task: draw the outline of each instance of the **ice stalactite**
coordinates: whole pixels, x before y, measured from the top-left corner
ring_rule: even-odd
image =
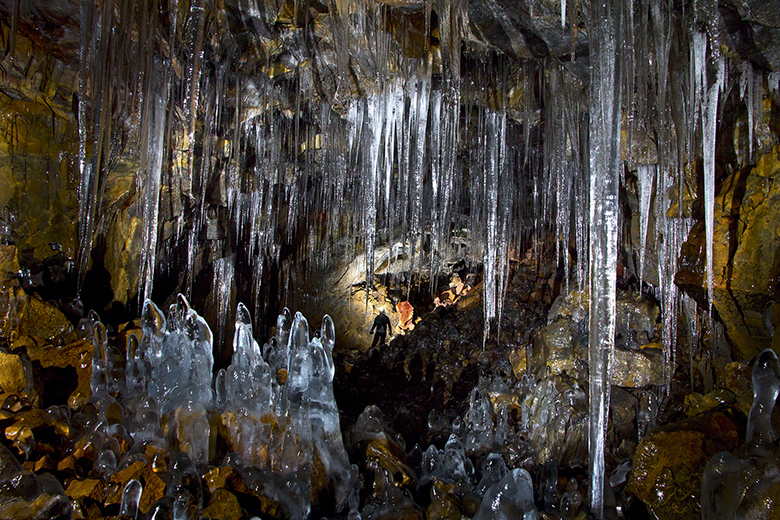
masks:
[[[557,137],[545,139],[544,146],[545,175],[548,187],[544,212],[549,220],[554,220],[557,265],[563,269],[563,291],[567,293],[574,268],[578,271],[575,278],[579,288],[583,288],[587,253],[584,240],[586,197],[583,192],[583,148],[580,126],[581,117],[586,111],[582,105],[585,98],[582,84],[556,61],[546,64],[547,98],[545,105],[545,135]],[[576,254],[577,266],[572,265],[571,260]],[[576,251],[569,251],[572,243]]]
[[[561,0],[561,27],[565,29],[566,15],[566,7],[567,3],[566,0]]]
[[[706,286],[710,312],[712,312],[714,291],[713,254],[715,186],[715,153],[720,93],[725,89],[725,60],[720,48],[719,35],[719,14],[715,3],[708,1],[695,4],[694,15],[695,21],[700,27],[692,34],[692,49],[691,64],[693,105],[697,117],[700,113],[701,129],[701,151],[703,160],[704,180],[703,202],[704,206],[706,263],[705,268]]]
[[[159,217],[159,203],[163,164],[166,153],[164,148],[166,113],[168,101],[168,82],[161,63],[149,74],[154,74],[155,88],[149,90],[145,102],[150,105],[145,112],[143,133],[146,137],[146,146],[142,154],[143,188],[143,247],[141,253],[141,261],[139,283],[139,301],[151,297],[156,263]]]
[[[508,191],[502,190],[501,181],[502,173],[506,168],[506,114],[502,112],[490,112],[484,114],[484,128],[483,143],[484,157],[483,161],[484,173],[484,197],[481,203],[485,206],[484,213],[486,219],[483,243],[484,291],[483,303],[484,313],[484,325],[483,346],[487,342],[490,332],[491,321],[501,315],[504,287],[506,279],[505,267],[507,262],[505,249],[507,242],[507,214],[511,209],[511,200],[507,200]]]
[[[647,165],[641,164],[637,166],[640,201],[640,240],[639,245],[640,259],[639,274],[640,284],[643,278],[645,263],[645,255],[647,247],[648,222],[650,218],[651,214],[650,208],[654,182],[655,182],[657,165],[655,164]]]
[[[712,85],[707,88],[706,108],[702,105],[704,125],[703,147],[704,165],[704,195],[706,238],[706,271],[708,298],[711,310],[713,303],[714,280],[713,265],[714,214],[715,194],[715,152],[719,95],[722,87],[724,62],[716,43],[711,49],[718,63],[717,70],[717,77]],[[698,63],[697,67],[705,67],[704,63]]]
[[[224,337],[227,327],[228,314],[231,306],[231,295],[235,293],[235,255],[229,255],[214,261],[214,268],[213,281],[211,293],[217,312],[217,321],[219,328],[216,337],[216,343],[220,349],[224,342]]]
[[[79,291],[88,265],[94,239],[100,223],[99,209],[102,201],[102,176],[108,162],[114,158],[112,151],[112,106],[115,102],[116,77],[112,75],[112,62],[118,58],[116,48],[109,37],[114,21],[113,7],[108,4],[97,6],[92,2],[80,1],[79,6],[80,40],[79,59],[78,107],[77,112],[79,149],[79,185],[78,189],[79,207],[78,235],[79,247],[77,258],[79,269]]]
[[[592,5],[590,34],[591,56],[590,143],[590,315],[589,324],[590,336],[589,353],[590,403],[589,434],[591,511],[596,518],[602,518],[604,510],[605,465],[604,454],[610,395],[609,372],[615,337],[616,285],[619,207],[618,194],[620,174],[619,152],[620,134],[620,96],[622,83],[619,66],[619,29],[621,25],[622,1],[604,0]]]

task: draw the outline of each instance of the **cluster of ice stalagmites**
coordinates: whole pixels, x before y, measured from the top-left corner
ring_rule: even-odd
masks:
[[[178,519],[198,518],[203,507],[199,469],[206,464],[229,464],[240,470],[248,486],[268,490],[290,518],[306,518],[311,513],[311,497],[323,492],[335,497],[335,508],[358,507],[353,483],[355,472],[350,466],[343,444],[333,389],[335,328],[328,316],[311,339],[307,320],[298,312],[292,320],[287,309],[279,316],[276,334],[262,349],[253,337],[250,312],[242,304],[238,305],[232,364],[218,371],[212,388],[213,353],[212,334],[204,319],[191,309],[181,294],[166,317],[152,301],[145,301],[142,317],[142,336],[128,335],[126,361],[115,347],[109,347],[106,330],[94,314],[82,323],[82,333],[92,335],[94,350],[90,386],[96,415],[81,437],[99,453],[93,469],[104,478],[140,459],[157,471],[171,474],[166,497],[155,505],[155,511],[168,511]],[[140,482],[128,482],[123,510],[136,511]],[[231,453],[219,454],[216,445],[220,435]]]
[[[752,374],[754,401],[749,414],[746,436],[747,452],[745,458],[738,458],[728,451],[719,452],[709,462],[704,473],[701,490],[702,516],[704,520],[743,518],[774,518],[772,511],[780,506],[780,448],[778,444],[778,436],[771,423],[771,416],[780,391],[780,364],[774,351],[767,349],[757,357]]]
[[[343,508],[349,504],[353,489],[350,465],[342,441],[338,411],[333,392],[334,367],[332,353],[335,342],[335,330],[331,318],[325,315],[321,329],[311,339],[306,318],[298,312],[291,321],[287,308],[278,318],[276,335],[261,349],[252,336],[251,322],[248,311],[241,303],[238,308],[232,365],[226,370],[221,369],[216,376],[216,403],[221,411],[229,441],[245,465],[270,468],[281,473],[288,481],[300,486],[299,495],[303,500],[304,516],[311,506],[310,497],[326,488],[335,493],[336,507]],[[323,467],[328,481],[311,484],[315,465]]]

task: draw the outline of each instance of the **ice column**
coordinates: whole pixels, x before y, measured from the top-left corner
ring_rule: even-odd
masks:
[[[621,84],[617,59],[621,8],[621,0],[602,0],[592,5],[590,42],[591,50],[590,149],[590,340],[589,346],[590,393],[589,450],[590,454],[591,510],[597,519],[603,518],[605,473],[604,446],[609,406],[609,368],[614,342],[616,302],[616,273],[618,226],[620,88]]]

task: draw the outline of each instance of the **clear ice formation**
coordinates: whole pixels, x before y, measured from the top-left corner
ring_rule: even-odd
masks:
[[[726,451],[718,453],[708,463],[703,474],[701,490],[702,520],[726,520],[746,518],[768,518],[777,501],[776,490],[780,485],[780,451],[777,446],[777,434],[771,425],[771,416],[780,392],[780,364],[774,351],[766,349],[757,357],[753,369],[752,378],[754,401],[749,414],[746,436],[747,452],[746,457],[741,459]]]
[[[138,513],[138,509],[141,495],[143,489],[141,483],[135,479],[131,479],[124,487],[120,505],[119,516],[123,518],[128,518],[132,520],[136,520]]]
[[[598,520],[603,517],[604,503],[605,443],[610,396],[610,362],[615,341],[616,281],[618,250],[620,163],[619,159],[622,79],[618,60],[622,58],[623,50],[619,45],[619,27],[624,9],[622,0],[609,0],[595,3],[591,12],[589,32],[591,53],[590,134],[590,316],[589,322],[590,338],[588,365],[589,369],[589,442],[591,490],[591,511]]]
[[[486,492],[479,509],[472,520],[515,520],[520,519],[527,520],[540,519],[539,514],[534,504],[534,498],[532,478],[526,470],[520,468],[516,468],[506,474],[500,482],[489,487]]]
[[[774,430],[771,421],[772,414],[780,389],[780,366],[776,353],[770,349],[766,349],[759,355],[753,368],[752,378],[754,401],[749,414],[746,437],[749,453],[753,455],[766,455],[772,453],[777,443],[778,435]]]
[[[73,506],[71,501],[56,478],[50,474],[37,475],[31,471],[25,470],[15,457],[4,445],[0,445],[0,502],[4,518],[73,518]]]
[[[106,329],[94,314],[80,323],[80,334],[92,336],[93,346],[91,389],[97,416],[87,421],[78,442],[93,446],[98,455],[93,469],[105,478],[135,460],[146,460],[144,445],[181,453],[169,469],[172,476],[167,498],[156,505],[151,517],[164,514],[183,519],[199,518],[203,495],[196,466],[208,463],[213,453],[213,413],[218,413],[234,452],[228,460],[243,471],[246,479],[274,488],[290,519],[308,518],[311,508],[312,478],[316,465],[322,467],[334,491],[338,510],[358,507],[355,468],[350,465],[342,440],[337,404],[333,393],[335,328],[329,316],[324,317],[321,328],[310,338],[308,320],[299,313],[291,320],[287,308],[279,317],[276,335],[261,348],[253,336],[250,313],[242,303],[237,307],[231,366],[218,371],[212,384],[213,356],[212,334],[204,319],[193,310],[181,294],[166,316],[152,301],[145,301],[142,316],[142,336],[128,335],[126,363],[116,357],[115,349],[108,346]],[[130,517],[136,517],[139,490],[132,482],[126,487],[121,508]],[[119,441],[132,446],[123,457]],[[165,461],[157,457],[149,463],[160,468]]]

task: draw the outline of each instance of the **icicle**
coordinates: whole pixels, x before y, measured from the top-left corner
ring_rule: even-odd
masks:
[[[774,94],[780,90],[780,72],[771,72],[767,78],[768,88],[769,92]]]
[[[617,250],[619,219],[619,199],[620,90],[622,85],[619,68],[618,44],[622,2],[618,0],[606,0],[592,5],[590,38],[591,54],[590,148],[590,344],[589,348],[590,398],[589,434],[591,511],[597,519],[603,519],[605,474],[605,442],[610,395],[609,373],[615,334]]]
[[[145,162],[143,220],[144,224],[143,235],[143,245],[140,257],[139,294],[139,302],[151,297],[155,271],[158,233],[159,199],[163,161],[165,153],[164,144],[164,135],[167,100],[167,85],[164,81],[165,74],[158,70],[158,80],[162,80],[153,91],[148,93],[150,108],[150,120],[148,124],[148,156]]]
[[[567,3],[566,0],[561,0],[561,28],[565,28],[566,12],[566,7]]]
[[[689,359],[690,381],[690,391],[694,393],[694,365],[693,367],[694,350],[698,343],[700,332],[697,313],[697,305],[694,299],[686,294],[682,299],[682,305],[688,326],[688,345]]]
[[[653,185],[656,175],[656,171],[657,165],[654,164],[650,165],[640,164],[637,171],[640,196],[640,241],[639,245],[640,251],[640,264],[639,273],[640,285],[643,279],[648,226],[648,222],[650,215],[650,207]]]
[[[219,325],[217,335],[217,345],[221,348],[224,343],[225,337],[225,327],[228,320],[228,315],[231,305],[231,297],[234,285],[235,267],[235,255],[230,255],[219,259],[214,262],[214,269],[213,284],[211,293],[217,310],[217,322]]]
[[[484,294],[483,300],[484,318],[483,349],[486,344],[490,333],[490,322],[497,316],[503,291],[501,285],[502,272],[498,255],[503,236],[501,232],[502,226],[499,215],[503,215],[505,208],[500,208],[499,191],[499,179],[504,169],[505,152],[506,113],[488,112],[485,116],[485,143],[486,147],[484,167],[484,181],[486,213],[487,220],[483,246]]]
[[[714,206],[715,190],[715,153],[717,122],[719,96],[723,79],[723,59],[718,48],[714,46],[713,51],[719,61],[719,65],[716,80],[707,93],[707,105],[704,111],[704,128],[703,145],[704,167],[704,195],[706,239],[706,270],[708,298],[711,312],[713,301],[714,280],[713,267]]]

